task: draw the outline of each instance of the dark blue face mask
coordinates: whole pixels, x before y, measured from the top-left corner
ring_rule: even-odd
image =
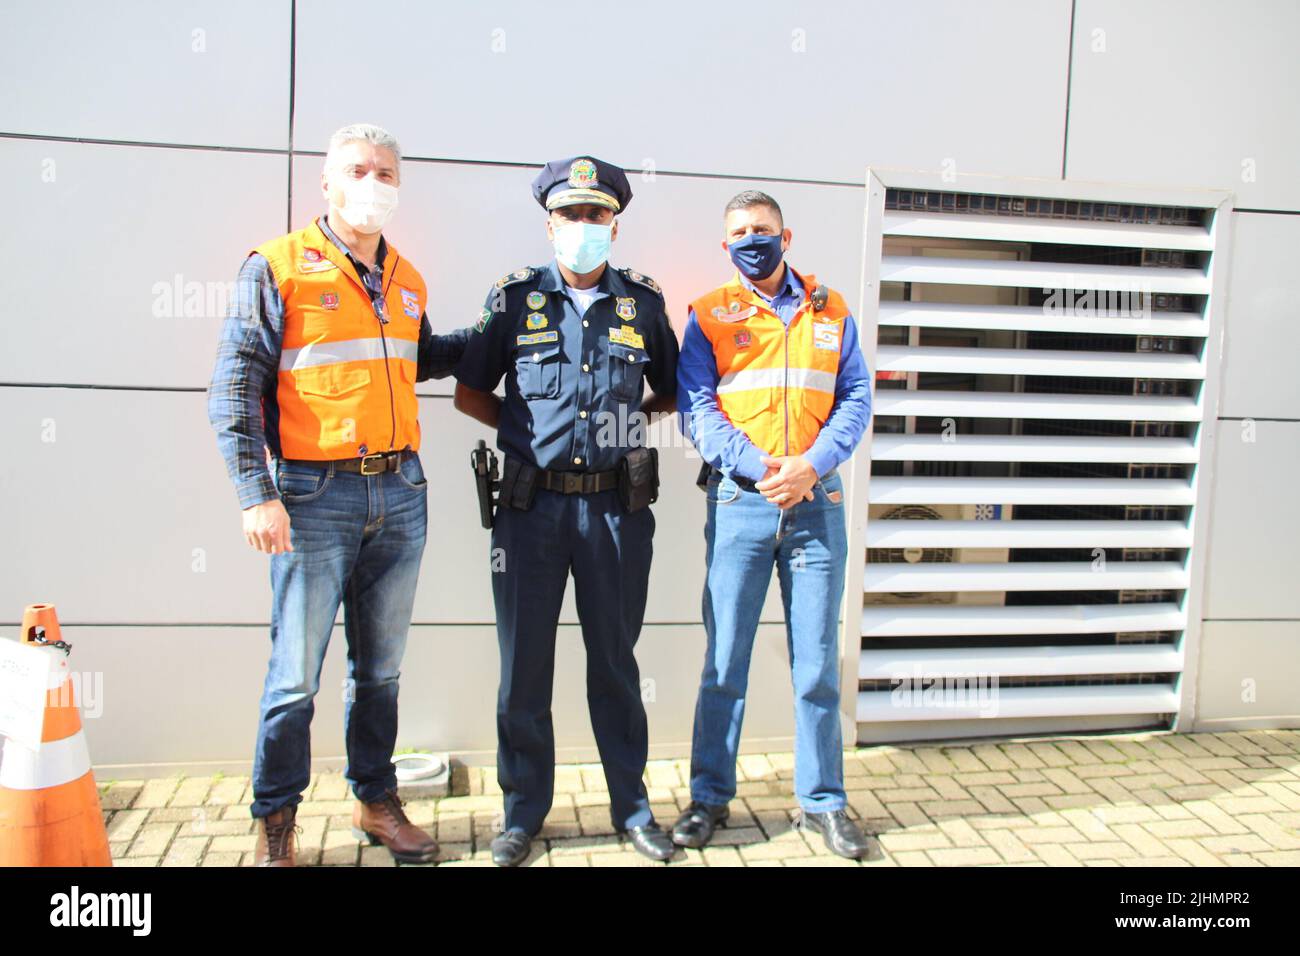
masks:
[[[728,252],[732,262],[741,273],[750,280],[762,280],[773,274],[781,263],[783,255],[781,247],[782,235],[770,235],[750,234],[728,245]]]

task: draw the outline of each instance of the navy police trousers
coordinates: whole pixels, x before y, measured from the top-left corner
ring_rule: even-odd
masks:
[[[655,521],[650,507],[626,514],[616,491],[567,495],[538,488],[531,510],[498,509],[492,533],[492,576],[500,654],[500,682],[497,707],[498,778],[504,797],[505,827],[537,834],[553,803],[555,749],[551,709],[557,623],[568,576],[572,573],[587,661],[586,682],[589,712],[610,795],[612,824],[620,831],[652,821],[643,775],[648,754],[648,727],[633,650],[644,618]]]

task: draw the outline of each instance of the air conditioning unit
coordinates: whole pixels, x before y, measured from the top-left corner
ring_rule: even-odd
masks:
[[[868,521],[917,520],[977,521],[984,520],[1011,520],[1012,505],[966,504],[936,504],[932,505],[870,505],[868,511]],[[987,548],[868,548],[867,564],[902,563],[1006,563],[1009,559],[1009,549]],[[888,592],[864,594],[864,604],[868,606],[930,604],[953,605],[1000,606],[1005,604],[1005,592],[982,592]]]

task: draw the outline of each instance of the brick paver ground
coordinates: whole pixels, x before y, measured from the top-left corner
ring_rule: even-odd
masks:
[[[878,857],[857,864],[828,854],[819,835],[798,828],[791,753],[747,755],[740,759],[739,790],[729,821],[705,851],[681,851],[671,866],[938,866],[971,865],[1062,866],[1300,866],[1300,731],[1253,731],[1210,734],[1148,733],[947,745],[877,746],[845,752],[846,787],[852,813],[878,841]],[[100,775],[101,797],[116,866],[250,866],[256,840],[248,777],[181,777],[110,781]],[[557,768],[555,803],[528,866],[654,866],[612,831],[600,765],[565,765]],[[499,824],[501,806],[494,768],[455,768],[451,796],[407,802],[409,818],[432,832],[442,847],[437,865],[491,865],[489,843]],[[340,772],[315,774],[299,811],[299,862],[316,865],[394,865],[385,847],[362,847],[350,834],[351,797]],[[689,800],[686,760],[651,762],[645,777],[656,817],[667,827]]]

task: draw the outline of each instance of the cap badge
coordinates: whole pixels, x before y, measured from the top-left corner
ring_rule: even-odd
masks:
[[[571,187],[578,188],[594,188],[597,184],[597,170],[595,164],[590,159],[578,159],[571,164],[568,182]]]

